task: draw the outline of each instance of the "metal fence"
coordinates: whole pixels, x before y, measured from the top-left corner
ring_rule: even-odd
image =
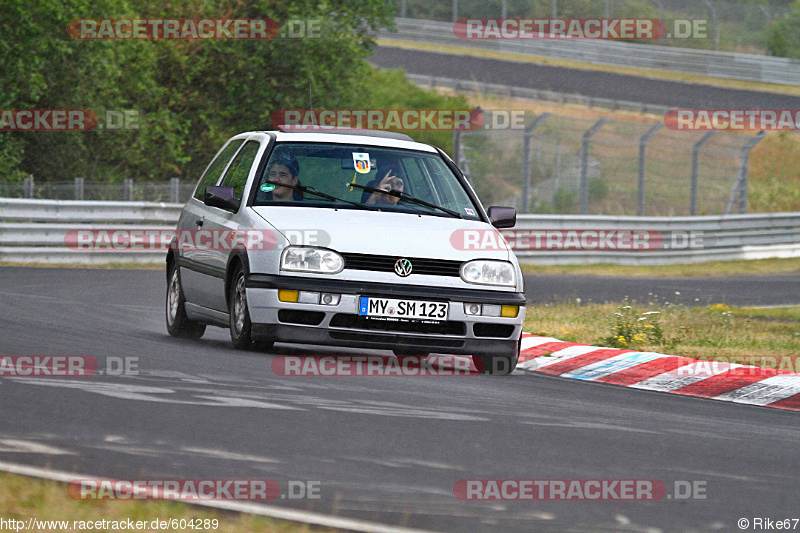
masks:
[[[790,1],[764,2],[733,2],[721,0],[452,0],[448,2],[427,2],[423,0],[396,0],[396,13],[398,17],[453,22],[461,18],[653,18],[664,20],[670,28],[672,20],[706,20],[707,34],[706,39],[693,39],[663,38],[653,44],[765,53],[765,30],[772,22],[785,16],[789,10]]]
[[[520,215],[514,230],[502,230],[521,262],[544,264],[617,263],[622,264],[660,264],[729,259],[753,259],[800,256],[800,213],[776,213],[693,217],[631,217],[588,215]],[[0,198],[0,261],[12,262],[101,264],[114,262],[163,263],[166,249],[182,207],[178,204],[133,202],[49,201]],[[67,235],[78,230],[105,230],[110,234],[118,230],[153,231],[160,236],[150,249],[103,247],[80,249],[69,245]]]
[[[195,182],[182,181],[178,178],[173,178],[167,182],[139,182],[129,179],[114,183],[85,181],[85,178],[76,178],[71,181],[39,181],[32,178],[27,178],[20,182],[0,182],[0,197],[12,198],[96,201],[143,201],[185,203],[189,198],[194,190]]]
[[[595,40],[472,40],[460,39],[454,34],[452,23],[414,19],[398,19],[396,33],[384,31],[378,33],[378,37],[421,43],[461,47],[579,61],[596,64],[664,70],[723,78],[793,85],[800,85],[800,60],[753,54],[684,48],[690,44],[688,40],[682,41],[681,47],[654,46],[650,44]]]
[[[692,132],[668,130],[662,123],[577,118],[545,113],[527,117],[524,129],[484,129],[454,133],[454,151],[461,166],[468,173],[477,192],[486,205],[497,204],[513,205],[522,213],[636,215],[670,216],[747,213],[749,152],[765,134],[751,136],[722,132]],[[485,122],[491,122],[490,113],[486,112]]]

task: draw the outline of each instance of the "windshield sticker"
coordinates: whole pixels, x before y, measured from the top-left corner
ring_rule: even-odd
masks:
[[[359,173],[365,174],[370,172],[371,168],[370,162],[370,158],[368,153],[357,153],[352,153],[354,164],[355,170]]]
[[[265,183],[261,185],[260,190],[260,191],[265,192],[270,192],[274,190],[276,186],[274,184],[270,183]]]
[[[475,216],[475,212],[473,209],[469,208],[465,208],[465,212],[466,214],[471,216]]]

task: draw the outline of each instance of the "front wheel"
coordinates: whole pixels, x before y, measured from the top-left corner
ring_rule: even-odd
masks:
[[[230,330],[231,340],[234,346],[239,349],[248,349],[252,347],[253,343],[251,335],[252,326],[247,306],[247,302],[245,284],[245,274],[241,265],[238,265],[233,274],[230,286],[230,292],[228,300],[229,304]]]
[[[521,338],[515,344],[515,348],[510,355],[502,356],[472,356],[474,365],[480,373],[495,375],[508,375],[515,369],[518,363],[521,343]]]
[[[182,288],[179,269],[177,265],[173,264],[170,268],[169,273],[166,297],[166,324],[168,333],[172,336],[182,338],[200,339],[205,332],[206,326],[193,321],[188,318],[185,309],[185,299]]]

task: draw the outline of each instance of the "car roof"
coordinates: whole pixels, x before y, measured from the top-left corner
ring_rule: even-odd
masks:
[[[280,132],[297,133],[301,133],[305,132],[312,133],[323,133],[347,135],[356,135],[409,141],[414,142],[414,139],[408,135],[399,132],[370,129],[324,126],[308,126],[286,125],[279,125],[275,128]]]
[[[393,132],[386,132],[375,130],[339,130],[335,131],[314,131],[294,132],[268,131],[262,132],[275,136],[277,142],[310,142],[344,144],[355,144],[373,146],[397,148],[437,153],[436,149],[432,146],[414,141],[411,137]]]

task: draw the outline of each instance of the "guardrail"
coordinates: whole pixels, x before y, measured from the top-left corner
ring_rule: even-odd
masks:
[[[703,261],[800,257],[800,213],[773,213],[683,217],[655,217],[588,215],[519,215],[514,230],[502,231],[517,242],[509,240],[520,262],[544,264],[578,264],[607,263],[645,265],[699,262]]]
[[[521,262],[544,264],[586,264],[590,263],[655,264],[800,256],[800,213],[775,213],[686,217],[618,217],[598,215],[519,215],[515,229],[503,231]],[[163,261],[168,238],[159,238],[160,248],[144,250],[78,249],[66,245],[68,232],[78,230],[105,230],[132,229],[153,232],[173,232],[182,206],[178,204],[135,202],[92,202],[25,200],[0,198],[0,261],[27,263],[70,263],[91,264],[135,262],[158,263]]]
[[[644,68],[689,73],[729,79],[734,79],[793,85],[800,85],[800,60],[750,54],[692,49],[602,40],[555,40],[543,39],[521,40],[478,40],[460,39],[453,33],[453,23],[401,18],[395,18],[397,33],[384,30],[377,33],[380,38],[494,51],[573,60],[597,64]]]

